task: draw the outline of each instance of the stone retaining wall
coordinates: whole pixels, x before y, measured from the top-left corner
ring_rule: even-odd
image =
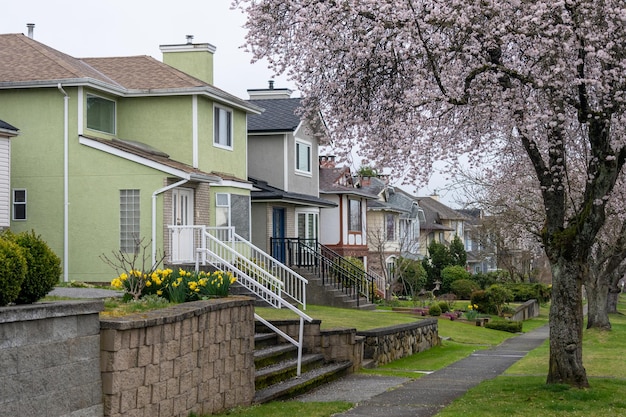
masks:
[[[61,302],[43,302],[30,305],[0,307],[0,416],[56,417],[60,416],[101,417],[103,413],[102,392],[100,369],[100,329],[99,312],[103,310],[103,301],[65,301]]]
[[[376,366],[383,365],[397,359],[409,356],[415,353],[421,352],[439,344],[438,327],[437,319],[423,319],[416,322],[359,332],[357,334],[365,338],[364,349],[364,358],[369,359],[373,359]]]
[[[521,321],[536,317],[540,314],[540,307],[538,301],[535,299],[531,299],[516,308],[514,313],[511,318],[512,321]]]
[[[117,318],[102,318],[101,323],[101,355],[102,389],[104,400],[104,415],[108,417],[142,416],[161,417],[187,417],[190,412],[201,414],[212,414],[237,406],[250,405],[255,393],[254,381],[255,375],[253,352],[254,346],[254,313],[253,300],[248,297],[229,297],[224,298],[180,304],[156,311]]]

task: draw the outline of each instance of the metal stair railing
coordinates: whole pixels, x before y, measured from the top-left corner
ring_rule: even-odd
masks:
[[[282,246],[281,250],[285,253],[287,263],[291,266],[295,266],[305,269],[321,278],[323,285],[329,285],[347,295],[360,306],[360,298],[364,297],[369,302],[373,300],[375,278],[360,267],[313,239],[286,238],[284,239],[276,239],[271,246],[273,248]]]
[[[239,253],[215,237],[207,233],[204,247],[197,248],[196,271],[199,270],[201,257],[207,263],[222,270],[230,271],[240,284],[247,288],[264,301],[276,308],[287,308],[299,316],[299,335],[297,340],[284,332],[260,316],[255,312],[254,317],[275,332],[297,347],[298,351],[297,368],[297,376],[301,376],[301,368],[304,334],[304,320],[311,322],[312,318],[281,297],[283,283],[245,257],[241,257]]]
[[[237,234],[232,227],[225,227],[219,228],[207,227],[204,232],[216,238],[228,246],[232,248],[243,257],[245,257],[262,269],[266,271],[283,283],[283,294],[302,306],[302,310],[306,310],[306,287],[309,281],[276,259]]]

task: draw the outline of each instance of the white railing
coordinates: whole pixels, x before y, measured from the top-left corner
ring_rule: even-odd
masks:
[[[267,303],[276,308],[287,308],[298,315],[300,323],[298,341],[255,313],[255,318],[298,348],[297,368],[297,376],[301,375],[301,368],[303,345],[304,321],[312,322],[312,318],[281,297],[281,291],[282,283],[267,273],[250,261],[242,260],[234,250],[214,237],[209,235],[207,247],[197,249],[198,254],[203,256],[206,262],[222,270],[229,271],[236,277],[239,283],[247,288]],[[199,270],[199,259],[196,265],[196,270]],[[236,259],[235,265],[229,259]],[[227,257],[220,256],[217,252],[221,253]]]
[[[247,240],[235,233],[234,228],[230,227],[205,227],[204,233],[217,239],[237,252],[239,256],[245,257],[262,269],[266,271],[283,283],[283,295],[288,297],[300,305],[303,310],[306,310],[306,287],[309,281]],[[202,258],[199,262],[206,262]]]
[[[382,299],[386,298],[387,287],[386,279],[382,276],[370,270],[368,273],[370,276],[374,278],[374,281],[376,285],[377,290],[381,292],[382,294]]]

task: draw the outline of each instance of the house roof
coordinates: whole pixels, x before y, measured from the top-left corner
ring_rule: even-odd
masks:
[[[249,178],[249,179],[257,190],[251,192],[251,197],[252,201],[260,202],[261,201],[278,201],[300,205],[320,207],[337,207],[336,203],[315,196],[304,194],[289,192],[270,185],[265,181],[253,178]]]
[[[250,184],[246,180],[238,178],[230,174],[214,172],[206,172],[193,167],[189,165],[169,158],[169,155],[141,142],[127,140],[113,139],[112,140],[82,135],[79,140],[81,144],[128,159],[143,165],[149,166],[172,175],[186,179],[204,182],[218,183],[224,180]]]
[[[0,34],[0,88],[35,87],[55,87],[59,84],[66,85],[87,85],[122,96],[145,95],[164,95],[192,93],[207,95],[215,99],[252,113],[259,113],[261,109],[241,99],[148,56],[115,57],[109,58],[75,58],[34,40],[22,34]]]
[[[248,120],[248,133],[277,132],[294,132],[299,125],[302,119],[295,113],[299,107],[301,102],[301,98],[290,98],[278,99],[264,99],[248,100],[248,102],[264,109],[262,114],[249,115]]]
[[[429,230],[453,230],[455,229],[441,225],[441,220],[462,220],[467,221],[468,217],[431,197],[416,197],[417,200],[420,206],[424,211],[426,221],[424,223],[421,228]]]
[[[13,136],[17,135],[19,129],[2,120],[0,120],[0,133],[3,133],[8,135]]]
[[[321,168],[319,171],[319,186],[321,194],[345,194],[363,197],[369,199],[376,199],[377,196],[359,188],[355,188],[353,184],[349,169],[345,168]]]

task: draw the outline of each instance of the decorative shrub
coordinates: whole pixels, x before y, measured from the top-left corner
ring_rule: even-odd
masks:
[[[486,322],[485,327],[491,329],[504,331],[514,333],[518,333],[522,331],[522,326],[524,324],[520,321],[491,321],[487,323]]]
[[[429,307],[429,315],[432,316],[439,316],[442,314],[441,307],[438,305],[440,304],[434,304]]]
[[[450,311],[450,307],[447,301],[439,301],[438,304],[439,308],[440,306],[441,313],[446,313]]]
[[[43,239],[32,231],[15,234],[8,232],[3,233],[5,238],[15,243],[25,250],[23,251],[27,264],[27,271],[18,296],[15,301],[16,304],[30,304],[39,300],[51,291],[58,282],[62,271],[60,258],[54,253]]]
[[[487,289],[486,292],[490,302],[494,305],[497,314],[500,316],[502,315],[502,311],[506,303],[513,299],[513,293],[508,289],[502,285],[494,284]]]
[[[443,293],[447,293],[451,291],[451,286],[455,281],[463,279],[469,279],[470,275],[468,271],[463,267],[458,265],[454,265],[445,267],[441,272],[442,284],[441,289]]]
[[[451,285],[451,290],[459,299],[463,299],[467,300],[471,298],[471,294],[475,291],[479,290],[480,286],[474,281],[470,279],[460,279],[455,281]]]
[[[496,310],[495,306],[488,296],[487,292],[483,290],[473,292],[470,299],[473,306],[478,306],[474,309],[481,313],[491,314],[495,314]]]
[[[512,291],[513,297],[512,301],[519,302],[524,302],[533,299],[537,299],[539,303],[544,303],[550,300],[551,290],[549,286],[539,283],[509,283],[504,286],[511,291]]]
[[[0,306],[4,306],[15,301],[19,295],[21,286],[25,278],[27,271],[27,262],[24,254],[24,250],[18,245],[6,239],[0,238]]]

